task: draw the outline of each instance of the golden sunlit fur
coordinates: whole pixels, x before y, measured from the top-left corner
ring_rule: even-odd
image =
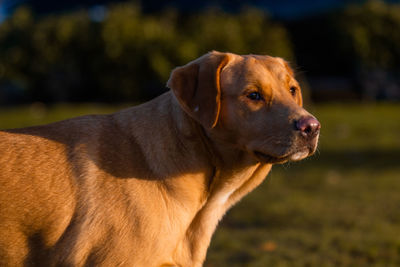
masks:
[[[282,59],[265,56],[243,56],[227,53],[211,52],[192,62],[173,71],[168,82],[170,91],[149,102],[113,114],[84,116],[47,125],[21,129],[0,131],[0,266],[174,266],[191,267],[202,266],[214,230],[227,209],[262,182],[270,170],[273,163],[290,160],[297,153],[313,154],[318,138],[308,142],[303,141],[292,127],[293,120],[308,114],[301,106],[300,90],[289,67]],[[264,101],[253,101],[247,97],[251,90],[258,90]],[[298,88],[297,95],[290,95],[289,86]]]

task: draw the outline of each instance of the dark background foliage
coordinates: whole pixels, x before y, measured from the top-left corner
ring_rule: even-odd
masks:
[[[64,102],[134,102],[147,100],[167,90],[165,84],[172,68],[185,63],[211,50],[228,51],[243,54],[252,53],[279,56],[288,60],[297,71],[306,93],[315,101],[342,99],[394,100],[400,98],[399,76],[400,64],[400,5],[376,1],[354,3],[327,1],[324,6],[305,1],[296,5],[290,0],[286,8],[277,1],[266,3],[259,1],[196,1],[190,4],[185,1],[149,1],[141,2],[77,1],[28,1],[14,7],[0,25],[0,104],[5,105],[40,101],[45,103]]]

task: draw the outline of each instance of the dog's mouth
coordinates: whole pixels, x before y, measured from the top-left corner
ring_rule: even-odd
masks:
[[[279,164],[284,163],[290,161],[299,161],[305,158],[314,154],[316,150],[318,142],[318,138],[315,138],[307,142],[301,139],[302,140],[287,145],[283,147],[279,147],[275,153],[271,153],[267,151],[253,150],[254,156],[261,162],[275,164]]]
[[[303,159],[312,154],[312,152],[308,149],[304,149],[299,151],[298,151],[286,154],[287,155],[279,156],[280,157],[270,155],[259,151],[254,151],[254,154],[259,161],[267,163],[276,164],[280,164],[284,163],[288,161],[298,161]]]

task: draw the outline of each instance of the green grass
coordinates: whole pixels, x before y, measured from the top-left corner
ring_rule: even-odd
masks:
[[[320,146],[318,153],[314,156],[301,162],[275,166],[263,184],[228,212],[214,235],[205,266],[344,266],[400,266],[400,105],[390,104],[367,105],[359,104],[331,104],[314,106],[311,110],[322,123]],[[18,127],[44,123],[87,113],[108,113],[119,107],[92,105],[80,105],[76,106],[64,105],[44,109],[39,106],[0,110],[0,128]]]

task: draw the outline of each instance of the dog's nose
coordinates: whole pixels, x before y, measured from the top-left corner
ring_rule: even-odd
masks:
[[[318,120],[315,118],[311,116],[306,116],[308,117],[304,117],[295,122],[296,131],[297,130],[299,130],[303,136],[309,138],[313,138],[318,134],[321,127],[321,126]]]

